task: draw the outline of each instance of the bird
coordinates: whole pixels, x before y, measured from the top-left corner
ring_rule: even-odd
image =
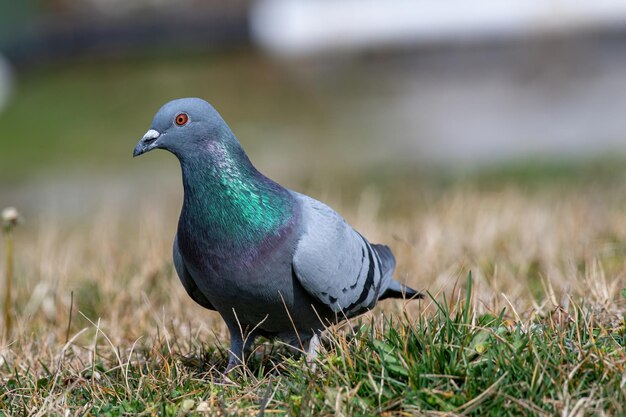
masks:
[[[200,98],[180,98],[168,102],[158,110],[149,129],[138,142],[133,153],[134,158],[155,149],[170,151],[180,162],[184,196],[173,247],[173,262],[178,276],[188,295],[202,307],[219,312],[231,336],[227,373],[243,362],[258,336],[281,340],[305,353],[310,362],[317,356],[321,333],[329,326],[360,315],[372,309],[378,301],[390,298],[421,298],[422,294],[392,278],[396,262],[389,246],[371,243],[329,206],[311,197],[283,187],[260,172],[253,165],[233,132],[212,105]]]

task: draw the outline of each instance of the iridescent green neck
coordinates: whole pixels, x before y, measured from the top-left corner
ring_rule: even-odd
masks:
[[[203,241],[213,245],[229,247],[233,249],[248,247],[255,242],[259,244],[271,237],[279,234],[292,220],[294,208],[294,200],[290,192],[261,174],[254,168],[236,140],[230,141],[211,141],[201,152],[181,159],[184,189],[184,205],[180,221],[182,226],[197,235],[202,236]]]

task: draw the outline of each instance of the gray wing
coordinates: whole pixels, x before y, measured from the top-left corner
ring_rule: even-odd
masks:
[[[206,308],[212,310],[216,310],[214,306],[209,301],[200,291],[190,274],[185,265],[184,260],[178,248],[177,237],[175,237],[173,248],[173,253],[174,265],[181,282],[189,296],[197,303]]]
[[[334,210],[322,203],[307,196],[295,194],[301,201],[304,231],[297,245],[293,259],[293,267],[296,277],[308,293],[337,313],[341,312],[349,317],[359,314],[373,307],[390,282],[395,264],[393,257],[387,247],[371,244],[348,224]],[[381,251],[387,251],[383,260]]]

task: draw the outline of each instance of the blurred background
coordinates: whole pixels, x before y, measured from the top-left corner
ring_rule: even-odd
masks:
[[[0,0],[0,206],[15,205],[35,213],[44,208],[70,214],[90,213],[95,203],[109,197],[132,201],[139,193],[180,193],[178,167],[172,156],[159,151],[135,161],[131,157],[133,146],[149,126],[153,115],[164,102],[176,97],[197,96],[207,99],[223,114],[259,169],[287,185],[301,189],[352,188],[354,183],[418,182],[435,177],[437,185],[461,178],[532,177],[539,171],[543,179],[567,173],[577,179],[618,173],[626,149],[626,1],[608,0],[578,4],[562,0],[492,0],[435,2],[424,0],[257,0],[212,1],[116,0]]]

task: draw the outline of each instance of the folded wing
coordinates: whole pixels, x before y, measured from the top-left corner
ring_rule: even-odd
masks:
[[[360,314],[374,306],[382,292],[386,290],[395,266],[395,262],[388,248],[381,245],[372,245],[333,210],[324,204],[306,196],[297,194],[301,202],[304,230],[303,235],[299,241],[293,259],[293,270],[298,280],[308,293],[335,312],[344,314],[348,317]]]

